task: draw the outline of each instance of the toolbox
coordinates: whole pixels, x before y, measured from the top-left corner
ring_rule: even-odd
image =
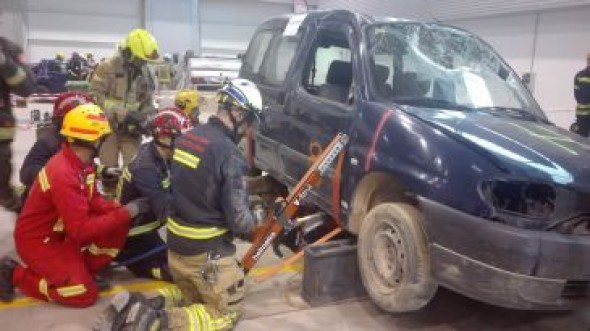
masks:
[[[357,260],[357,247],[355,239],[350,238],[332,241],[322,244],[308,246],[305,250],[302,293],[302,297],[312,306],[323,305],[345,300],[366,297],[366,292],[362,283]]]

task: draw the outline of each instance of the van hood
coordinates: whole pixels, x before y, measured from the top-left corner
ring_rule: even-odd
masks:
[[[467,111],[445,110],[404,106],[403,111],[415,116],[448,135],[466,144],[477,152],[488,157],[499,167],[511,175],[527,178],[534,181],[553,182],[557,184],[574,187],[586,192],[590,191],[590,144],[588,140],[556,126],[540,121],[525,119],[507,114],[502,114],[479,111]]]

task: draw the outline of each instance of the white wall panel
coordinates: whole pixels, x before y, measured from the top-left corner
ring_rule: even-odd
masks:
[[[28,50],[31,61],[37,61],[43,58],[53,57],[56,51],[63,51],[68,54],[74,51],[83,52],[92,51],[96,58],[105,57],[115,52],[115,45],[132,29],[140,26],[140,0],[103,0],[99,1],[85,0],[72,1],[68,0],[28,0]]]
[[[146,27],[157,38],[162,53],[183,53],[188,49],[193,49],[198,40],[196,21],[198,13],[195,8],[198,4],[199,0],[169,0],[165,1],[159,0],[148,0],[146,4],[146,9],[147,13],[146,20]]]
[[[204,53],[225,54],[234,54],[245,51],[251,36],[259,24],[271,17],[280,15],[292,12],[292,2],[279,2],[279,3],[256,0],[201,0],[200,9],[201,25],[202,49]]]
[[[371,15],[377,15],[424,19],[443,20],[460,19],[529,12],[534,12],[581,6],[590,4],[590,0],[475,0],[466,1],[462,0],[391,0],[387,1],[379,0],[318,0],[319,9],[349,9]]]
[[[539,14],[539,23],[537,37],[537,43],[533,58],[532,46],[534,42],[535,14],[527,14],[485,18],[474,20],[460,20],[449,23],[463,27],[474,32],[492,44],[517,72],[522,73],[530,70],[531,62],[535,62],[532,71],[535,75],[534,95],[542,107],[558,125],[569,126],[574,118],[575,101],[573,97],[573,78],[576,72],[582,69],[585,65],[585,56],[590,49],[590,6],[580,8],[543,12]]]
[[[26,46],[26,5],[20,0],[0,0],[0,35],[13,41],[22,46]]]

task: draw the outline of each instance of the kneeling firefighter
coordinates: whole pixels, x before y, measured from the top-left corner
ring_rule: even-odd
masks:
[[[200,97],[197,90],[188,89],[184,89],[177,92],[174,100],[175,106],[179,108],[183,111],[185,115],[189,117],[194,125],[199,124],[200,108],[199,110],[200,101]]]
[[[136,157],[124,170],[120,178],[117,192],[118,200],[124,204],[142,197],[147,198],[150,206],[146,213],[141,214],[134,219],[124,248],[116,258],[117,262],[135,261],[126,265],[135,276],[167,280],[172,280],[168,267],[165,243],[159,235],[158,230],[166,221],[167,210],[171,201],[170,178],[170,164],[173,152],[174,140],[183,132],[192,128],[192,124],[188,118],[174,108],[168,108],[151,117],[148,121],[147,129],[154,140],[142,145]],[[147,252],[147,256],[141,257]]]
[[[95,167],[93,160],[110,129],[106,116],[97,105],[83,104],[72,110],[65,116],[61,132],[66,141],[56,155],[42,168],[33,184],[23,209],[17,220],[14,234],[16,249],[24,264],[20,265],[8,258],[0,259],[0,301],[11,301],[14,297],[14,286],[18,287],[25,295],[41,300],[77,307],[91,306],[98,299],[98,289],[94,276],[108,265],[123,246],[129,229],[130,220],[148,207],[146,202],[140,199],[132,201],[124,206],[105,200],[97,189]]]
[[[176,140],[171,170],[172,200],[170,215],[167,222],[168,262],[174,281],[181,291],[172,291],[165,301],[165,308],[155,307],[137,294],[122,293],[114,298],[104,316],[110,316],[111,324],[135,330],[204,330],[219,331],[232,329],[238,320],[241,313],[242,302],[245,292],[243,270],[236,260],[236,248],[233,242],[235,235],[250,239],[261,220],[252,213],[243,179],[245,172],[245,162],[237,144],[252,125],[256,123],[262,110],[262,99],[258,88],[249,80],[237,79],[225,85],[218,93],[218,110],[216,116],[212,116],[207,124],[196,126]]]

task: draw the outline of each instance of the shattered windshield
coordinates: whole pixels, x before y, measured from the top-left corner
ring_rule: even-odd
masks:
[[[368,48],[371,61],[373,83],[379,95],[396,103],[429,108],[440,108],[462,110],[480,110],[509,113],[513,115],[527,116],[546,119],[540,108],[530,95],[518,77],[503,61],[491,47],[470,33],[450,27],[432,24],[405,22],[374,24],[368,28]]]

